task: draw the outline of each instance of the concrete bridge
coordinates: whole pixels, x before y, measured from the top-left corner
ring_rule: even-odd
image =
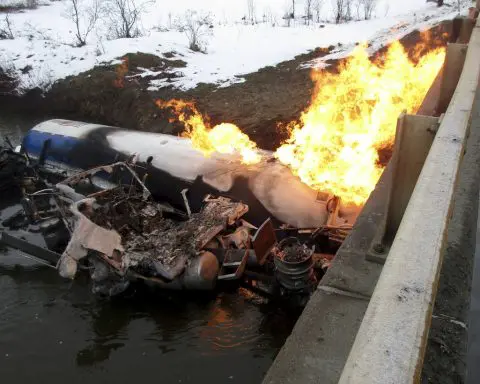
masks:
[[[264,384],[295,383],[390,384],[460,382],[480,383],[480,254],[473,274],[476,242],[480,173],[480,21],[476,21],[480,5],[478,0],[468,18],[454,20],[445,65],[431,89],[417,115],[399,116],[394,154],[377,187],[370,197],[351,234],[339,250],[332,266],[324,277],[264,380]],[[472,274],[474,278],[472,307],[469,314]],[[467,350],[468,336],[471,344]]]

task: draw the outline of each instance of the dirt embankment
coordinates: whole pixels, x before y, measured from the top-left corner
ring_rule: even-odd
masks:
[[[179,76],[186,62],[142,53],[134,53],[126,55],[128,65],[107,66],[97,67],[81,74],[56,82],[45,96],[35,89],[22,97],[0,97],[0,104],[12,111],[75,119],[125,127],[132,129],[177,134],[184,128],[180,125],[169,123],[169,114],[157,108],[153,102],[157,99],[181,98],[195,101],[201,112],[210,116],[211,123],[228,122],[235,123],[263,148],[268,149],[276,148],[285,137],[285,133],[277,128],[278,124],[286,123],[299,118],[300,114],[309,104],[313,87],[310,77],[311,69],[300,67],[305,63],[325,55],[334,47],[326,49],[317,49],[281,63],[274,67],[266,67],[256,72],[245,76],[246,81],[223,88],[217,88],[213,85],[201,84],[194,89],[184,92],[168,87],[152,92],[147,90],[149,77],[138,77],[140,66],[163,74],[155,76],[168,82]],[[445,41],[441,34],[451,31],[451,22],[432,29],[432,35],[441,42]],[[408,48],[418,42],[419,32],[413,32],[402,39],[402,43]],[[339,62],[331,62],[328,71],[336,71]]]
[[[195,101],[200,111],[209,116],[212,123],[229,122],[237,124],[264,148],[271,149],[279,142],[276,126],[280,122],[286,122],[298,117],[303,109],[308,105],[313,85],[310,79],[310,69],[300,69],[299,65],[327,53],[327,50],[317,50],[273,67],[267,67],[246,76],[246,81],[223,88],[216,88],[215,85],[202,84],[191,90],[184,92],[172,87],[166,87],[156,91],[146,91],[150,77],[135,76],[140,72],[138,68],[148,68],[156,72],[165,69],[165,79],[176,76],[170,72],[177,70],[180,72],[185,63],[180,60],[169,60],[148,54],[138,53],[126,55],[125,65],[98,67],[74,77],[69,77],[54,84],[47,94],[43,96],[36,89],[21,97],[3,97],[3,103],[11,110],[96,122],[133,129],[174,134],[179,134],[183,129],[182,125],[169,122],[170,114],[158,108],[154,102],[158,99],[168,100],[174,98],[178,98]]]

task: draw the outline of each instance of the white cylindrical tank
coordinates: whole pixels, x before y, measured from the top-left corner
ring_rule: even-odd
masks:
[[[192,189],[192,195],[195,190],[202,190],[220,193],[245,202],[250,206],[250,214],[257,214],[257,223],[271,216],[279,221],[298,228],[314,228],[326,224],[328,216],[326,202],[318,199],[318,193],[307,186],[286,167],[276,161],[270,152],[264,152],[264,158],[260,163],[253,165],[243,165],[237,155],[213,154],[210,158],[193,148],[190,139],[155,133],[142,132],[100,125],[57,119],[40,123],[27,133],[23,140],[22,149],[32,157],[43,157],[47,166],[59,167],[72,172],[127,159],[133,155],[137,156],[139,162],[145,164],[148,173],[147,186],[155,197],[167,200],[174,204],[181,206],[183,202],[180,191],[186,187]]]

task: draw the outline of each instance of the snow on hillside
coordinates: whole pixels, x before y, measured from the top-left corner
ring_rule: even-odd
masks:
[[[305,21],[305,0],[296,0],[295,20],[285,16],[292,13],[291,0],[177,0],[173,1],[157,0],[120,0],[134,1],[139,10],[138,37],[117,39],[112,34],[113,13],[108,6],[112,0],[101,1],[97,21],[86,39],[86,45],[79,47],[75,24],[70,16],[72,0],[54,1],[42,0],[37,8],[8,14],[0,12],[0,37],[2,29],[10,32],[13,38],[0,40],[0,67],[15,72],[20,79],[20,87],[23,91],[36,87],[47,88],[55,80],[80,73],[100,64],[108,63],[130,52],[152,53],[161,57],[166,54],[185,61],[188,65],[181,69],[182,75],[173,84],[160,80],[152,80],[149,88],[154,89],[167,85],[187,89],[202,83],[215,83],[222,86],[241,81],[241,76],[269,65],[273,65],[314,48],[342,44],[342,48],[335,55],[347,54],[354,43],[374,40],[378,46],[394,38],[398,38],[416,28],[425,28],[447,18],[453,18],[458,12],[456,7],[439,7],[424,0],[378,0],[370,20],[354,21],[336,24],[331,0],[318,0],[322,7],[317,14],[317,9],[312,10],[312,21]],[[191,50],[184,28],[188,21],[194,22],[200,19],[208,22],[200,28],[199,48],[206,52],[195,52]],[[80,32],[86,31],[91,6],[96,0],[76,0],[80,7]],[[351,15],[354,20],[364,17],[362,8],[352,7]],[[12,5],[29,2],[20,0],[0,0],[0,6]],[[462,0],[462,13],[472,3],[467,0]]]

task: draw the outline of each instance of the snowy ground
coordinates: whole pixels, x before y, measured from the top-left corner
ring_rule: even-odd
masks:
[[[304,14],[304,1],[296,0],[296,19],[287,27],[287,21],[282,17],[291,11],[291,0],[254,0],[255,10],[248,12],[248,0],[225,1],[219,0],[152,0],[148,2],[141,0],[133,0],[143,9],[139,26],[142,36],[129,39],[111,39],[109,25],[111,14],[103,10],[101,18],[87,38],[87,45],[76,48],[75,25],[68,16],[71,0],[56,1],[42,0],[36,9],[8,14],[9,27],[15,39],[0,40],[0,67],[14,71],[21,79],[21,90],[27,90],[38,86],[46,88],[55,80],[80,73],[102,63],[109,63],[129,52],[151,53],[161,57],[166,53],[175,52],[174,57],[187,61],[187,67],[181,69],[182,74],[173,85],[183,89],[194,87],[199,83],[215,83],[222,87],[243,80],[241,76],[269,65],[274,65],[314,48],[342,44],[342,48],[333,54],[339,56],[348,54],[355,42],[374,41],[376,48],[417,28],[426,28],[444,19],[453,18],[458,12],[456,6],[437,7],[435,3],[427,3],[423,0],[378,0],[372,19],[365,21],[356,21],[335,25],[331,0],[320,0],[323,4],[320,15],[321,21],[305,25]],[[185,13],[189,10],[195,10],[197,15],[210,15],[211,27],[203,29],[202,44],[207,53],[194,52],[188,48],[188,40],[185,33],[176,28],[185,21]],[[154,89],[167,85],[163,80],[151,80],[150,88]],[[0,31],[7,27],[6,13],[0,13]],[[84,13],[93,0],[78,0]],[[24,2],[20,0],[0,0],[0,6]],[[462,14],[472,5],[470,0],[462,0]],[[357,9],[353,7],[352,16],[357,19]],[[258,24],[251,25],[252,17]],[[362,8],[358,14],[362,17]],[[316,62],[311,65],[322,65]]]

